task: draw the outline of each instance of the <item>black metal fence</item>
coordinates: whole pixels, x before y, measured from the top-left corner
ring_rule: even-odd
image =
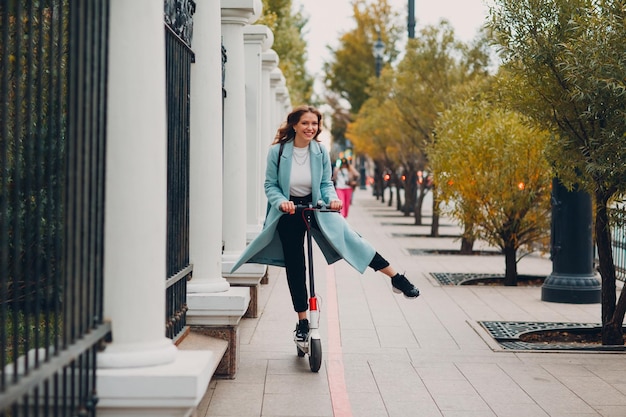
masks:
[[[612,225],[611,229],[612,247],[615,268],[616,270],[616,275],[619,280],[626,281],[626,207],[616,207],[609,210]]]
[[[190,179],[190,93],[191,65],[194,60],[194,54],[190,47],[192,31],[192,16],[195,10],[195,3],[191,1],[180,2],[176,8],[171,1],[165,1],[166,78],[168,154],[167,193],[167,248],[166,333],[167,337],[174,339],[183,334],[186,328],[186,313],[188,309],[186,300],[187,282],[191,277],[192,271],[189,254],[189,201]]]
[[[0,416],[94,416],[97,399],[96,386],[96,352],[110,327],[102,322],[103,251],[107,50],[108,28],[108,2],[96,0],[71,1],[65,0],[9,0],[0,2],[0,235]]]

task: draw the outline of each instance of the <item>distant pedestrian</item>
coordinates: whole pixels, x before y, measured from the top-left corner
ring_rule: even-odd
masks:
[[[308,304],[305,269],[304,239],[306,228],[302,216],[296,214],[295,205],[322,201],[334,210],[340,210],[343,204],[337,195],[331,179],[332,167],[327,149],[319,143],[318,137],[321,131],[322,114],[316,109],[308,105],[294,108],[280,128],[268,153],[266,175],[264,185],[268,203],[268,209],[263,230],[247,247],[230,272],[234,271],[245,263],[255,263],[282,266],[286,268],[287,279],[294,309],[299,317],[294,336],[299,340],[306,340],[309,330],[309,323],[307,318]],[[331,212],[314,212],[311,230],[315,240],[329,264],[344,259],[361,274],[368,266],[389,276],[395,292],[401,293],[410,298],[419,297],[419,291],[403,274],[399,274],[370,244],[351,228],[342,216]]]
[[[341,213],[344,218],[347,218],[352,200],[352,196],[358,180],[360,176],[358,172],[354,169],[346,158],[342,158],[341,161],[340,166],[334,170],[333,179],[338,197],[342,202],[342,206]]]

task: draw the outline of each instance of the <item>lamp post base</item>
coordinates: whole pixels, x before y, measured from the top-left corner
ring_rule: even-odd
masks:
[[[598,279],[592,275],[579,275],[557,274],[553,273],[545,279],[542,289],[541,300],[551,302],[577,304],[589,304],[601,302],[601,285]]]
[[[365,156],[361,155],[359,159],[359,168],[360,182],[360,186],[359,188],[363,190],[366,189],[366,175],[365,160]]]
[[[365,188],[366,190],[366,171],[364,166],[363,165],[360,169],[360,189],[364,190]]]

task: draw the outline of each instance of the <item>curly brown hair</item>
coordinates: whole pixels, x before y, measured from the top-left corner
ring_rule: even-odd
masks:
[[[295,132],[294,127],[300,120],[303,114],[308,113],[312,113],[316,115],[318,120],[318,130],[313,140],[320,142],[318,138],[322,130],[322,113],[314,107],[307,105],[302,105],[294,108],[289,114],[286,121],[282,123],[281,127],[279,128],[272,144],[283,143],[287,142],[295,138]]]

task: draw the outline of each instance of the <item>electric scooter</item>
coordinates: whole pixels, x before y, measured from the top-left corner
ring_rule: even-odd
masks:
[[[315,207],[311,203],[308,205],[296,205],[296,211],[301,212],[307,228],[306,234],[307,238],[309,287],[310,298],[309,299],[309,332],[306,340],[302,341],[296,340],[294,335],[294,341],[296,345],[298,357],[304,357],[307,353],[309,356],[309,365],[312,372],[318,372],[321,366],[322,360],[322,349],[321,338],[319,330],[320,308],[320,303],[315,293],[312,240],[311,229],[311,220],[314,211],[323,212],[333,212],[337,213],[340,211],[327,208],[324,202],[320,200]]]

